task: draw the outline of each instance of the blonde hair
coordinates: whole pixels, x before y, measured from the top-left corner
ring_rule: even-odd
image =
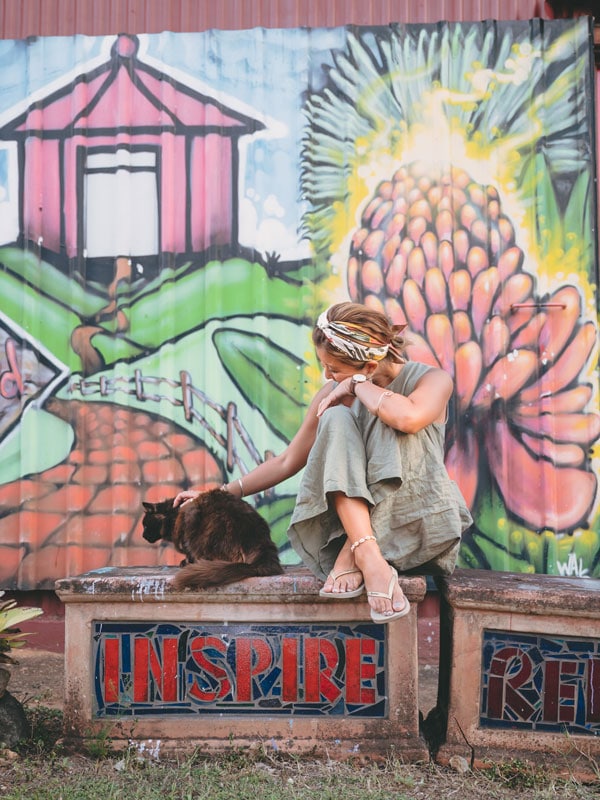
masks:
[[[401,333],[401,326],[394,326],[384,313],[371,309],[364,305],[350,302],[343,302],[331,306],[327,311],[326,316],[328,322],[341,324],[356,328],[368,336],[381,346],[389,346],[388,352],[385,358],[396,363],[404,363],[406,359],[404,352],[405,340]],[[319,326],[315,325],[312,335],[313,345],[321,348],[341,362],[353,365],[367,363],[353,358],[340,350],[328,339],[324,332]]]

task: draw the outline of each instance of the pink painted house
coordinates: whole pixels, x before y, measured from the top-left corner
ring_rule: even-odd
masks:
[[[30,105],[24,112],[0,129],[0,139],[17,142],[19,166],[19,246],[39,248],[45,260],[99,277],[113,267],[115,257],[125,255],[152,272],[184,255],[231,250],[237,243],[239,138],[265,128],[261,122],[224,106],[214,98],[200,93],[137,59],[138,38],[124,33],[115,40],[109,61],[86,73],[80,74],[69,84]]]

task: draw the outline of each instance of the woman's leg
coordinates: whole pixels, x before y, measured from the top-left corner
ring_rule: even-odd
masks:
[[[328,576],[323,587],[323,591],[334,593],[344,593],[355,590],[362,584],[363,580],[361,573],[355,563],[354,556],[351,550],[351,546],[352,542],[346,538],[346,540],[337,557],[332,571]]]
[[[358,568],[363,574],[367,591],[387,592],[391,575],[391,568],[381,554],[377,542],[372,539],[363,542],[352,552],[350,546],[367,536],[373,536],[368,503],[361,498],[348,497],[340,492],[334,492],[330,495],[347,536],[347,540],[339,555],[334,567],[336,573],[346,569]],[[405,606],[406,600],[400,587],[396,583],[391,601],[378,597],[369,597],[369,602],[374,611],[383,613],[402,610]],[[348,576],[353,578],[359,576]]]
[[[306,560],[301,548],[309,548],[322,570],[327,576],[322,592],[347,593],[358,589],[363,583],[363,578],[355,563],[343,525],[337,514],[332,498],[339,493],[346,493],[365,497],[370,496],[366,481],[366,454],[361,430],[350,408],[343,406],[335,406],[328,409],[319,421],[316,439],[310,453],[297,500],[297,508],[306,506],[311,509],[323,503],[324,507],[317,516],[317,521],[307,532],[315,531],[321,539],[316,550],[314,543],[299,526],[291,532],[290,540],[297,536],[302,547],[298,547],[301,557]]]

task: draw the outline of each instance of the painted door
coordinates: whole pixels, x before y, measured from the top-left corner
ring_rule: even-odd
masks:
[[[159,248],[157,157],[155,152],[118,148],[118,150],[87,154],[84,180],[85,204],[85,244],[86,258],[113,257],[115,252],[127,256],[142,256],[157,255]]]

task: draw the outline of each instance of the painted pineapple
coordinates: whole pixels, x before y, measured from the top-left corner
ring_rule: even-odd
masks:
[[[447,26],[426,31],[411,25],[378,40],[376,55],[367,42],[348,37],[348,55],[338,55],[328,88],[308,101],[310,128],[305,140],[303,186],[311,207],[304,220],[319,259],[345,265],[345,283],[350,299],[384,310],[394,322],[408,322],[409,356],[448,370],[456,386],[447,427],[447,465],[473,511],[475,526],[460,550],[463,565],[520,571],[558,572],[563,564],[586,564],[576,574],[600,574],[596,479],[589,450],[600,435],[600,415],[588,410],[596,392],[592,356],[597,334],[595,319],[588,316],[593,284],[591,123],[577,104],[585,94],[586,65],[573,57],[575,43],[588,32],[584,25],[565,23],[551,42],[509,22],[480,34],[481,26]],[[554,83],[546,77],[551,62]]]
[[[483,186],[473,181],[465,171],[457,167],[437,169],[423,161],[398,168],[391,181],[382,181],[361,216],[361,227],[353,237],[348,264],[348,289],[352,300],[384,309],[395,322],[409,322],[412,330],[421,330],[427,311],[465,310],[465,296],[479,274],[491,267],[497,267],[499,281],[515,272],[523,263],[523,253],[515,243],[515,230],[509,218],[502,213],[498,192],[493,186]]]

